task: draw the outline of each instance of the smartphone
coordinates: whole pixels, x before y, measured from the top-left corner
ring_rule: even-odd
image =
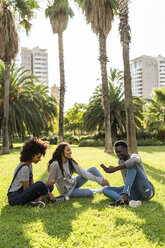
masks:
[[[105,170],[107,167],[103,164],[101,164],[100,167],[101,167]]]

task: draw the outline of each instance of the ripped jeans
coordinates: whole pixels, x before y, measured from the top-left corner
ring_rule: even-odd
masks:
[[[120,187],[104,187],[103,191],[104,195],[116,201],[120,200],[122,196],[122,194],[127,194],[128,196],[128,200],[148,200],[151,198],[152,192],[152,188],[147,178],[139,167],[140,166],[134,166],[134,167],[127,169],[127,173],[125,185]]]

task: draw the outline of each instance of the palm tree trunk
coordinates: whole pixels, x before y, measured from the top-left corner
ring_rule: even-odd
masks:
[[[133,107],[133,102],[131,86],[131,77],[130,73],[129,56],[129,45],[124,43],[123,44],[123,51],[124,69],[124,78],[125,96],[125,103],[126,119],[126,123],[127,141],[130,154],[131,153],[137,153],[137,147],[136,134],[134,118]]]
[[[111,133],[110,116],[110,102],[109,91],[107,75],[107,65],[106,46],[106,36],[102,33],[100,33],[99,36],[99,40],[100,58],[101,71],[102,81],[103,101],[104,111],[105,132],[105,152],[109,153],[112,152],[113,152],[112,143]]]
[[[11,63],[7,62],[5,64],[5,73],[4,90],[4,116],[3,120],[2,135],[2,154],[6,154],[10,153],[9,150],[9,132],[8,128],[9,112],[9,88],[10,72],[10,64]]]
[[[133,102],[131,84],[130,66],[129,61],[129,44],[131,40],[130,33],[130,27],[128,23],[128,0],[119,0],[119,11],[120,23],[119,27],[120,33],[121,42],[123,47],[123,52],[124,72],[124,77],[125,97],[125,101],[126,121],[126,127],[127,139],[129,151],[131,153],[137,152],[137,148],[136,133],[134,119],[133,106]]]
[[[64,104],[65,88],[65,83],[64,66],[63,49],[63,33],[58,33],[58,37],[59,51],[59,60],[60,76],[60,92],[59,109],[59,142],[62,142],[64,139],[63,127],[64,113]]]

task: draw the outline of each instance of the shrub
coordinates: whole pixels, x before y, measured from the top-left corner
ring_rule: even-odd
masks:
[[[165,142],[163,142],[154,138],[147,138],[143,139],[138,139],[137,141],[137,145],[140,146],[156,146],[165,145]]]
[[[77,145],[79,142],[79,138],[77,136],[73,136],[72,134],[65,133],[64,136],[65,143],[66,142],[70,144],[74,144]]]
[[[80,137],[79,142],[80,142],[84,140],[88,140],[93,138],[93,136],[89,135],[84,135]]]
[[[103,140],[98,140],[90,139],[86,139],[88,140],[83,140],[79,143],[79,147],[91,147],[104,146],[105,145],[105,141]]]
[[[53,144],[57,145],[58,141],[58,137],[56,136],[50,136],[42,138],[43,141],[47,141],[51,144]]]
[[[146,132],[148,131],[138,131],[136,135],[137,139],[140,140],[148,138],[153,139],[151,138],[156,138],[156,134],[155,133],[151,133],[153,134]]]
[[[97,140],[100,139],[104,140],[105,138],[105,132],[101,131],[100,132],[94,135],[93,138],[93,139]]]

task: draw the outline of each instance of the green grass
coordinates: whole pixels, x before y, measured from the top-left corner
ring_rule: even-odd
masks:
[[[97,194],[94,198],[72,199],[66,202],[61,202],[57,204],[47,203],[46,209],[33,208],[26,206],[20,206],[12,207],[8,205],[6,193],[12,178],[14,170],[19,161],[20,144],[16,144],[10,155],[0,155],[0,162],[1,169],[0,178],[0,207],[1,211],[0,216],[0,248],[32,248],[30,247],[45,248],[49,247],[70,248],[74,247],[83,248],[116,248],[120,247],[135,248],[146,248],[165,247],[165,187],[165,170],[164,166],[165,150],[165,146],[155,147],[139,147],[139,153],[144,162],[149,179],[152,181],[156,188],[156,195],[151,201],[142,203],[142,206],[136,209],[132,209],[128,206],[120,207],[111,209],[107,207],[111,201],[102,194]],[[103,172],[98,166],[102,163],[109,165],[117,165],[117,160],[114,154],[110,155],[105,153],[103,147],[91,148],[72,146],[72,151],[74,159],[84,168],[95,166],[100,169],[112,186],[119,186],[123,184],[120,172],[108,175]],[[46,181],[47,177],[46,169],[46,165],[51,156],[54,146],[50,146],[45,158],[43,158],[41,162],[34,166],[34,181],[41,180]],[[94,182],[89,181],[84,187],[96,188],[99,186]],[[55,189],[53,194],[58,195]]]

